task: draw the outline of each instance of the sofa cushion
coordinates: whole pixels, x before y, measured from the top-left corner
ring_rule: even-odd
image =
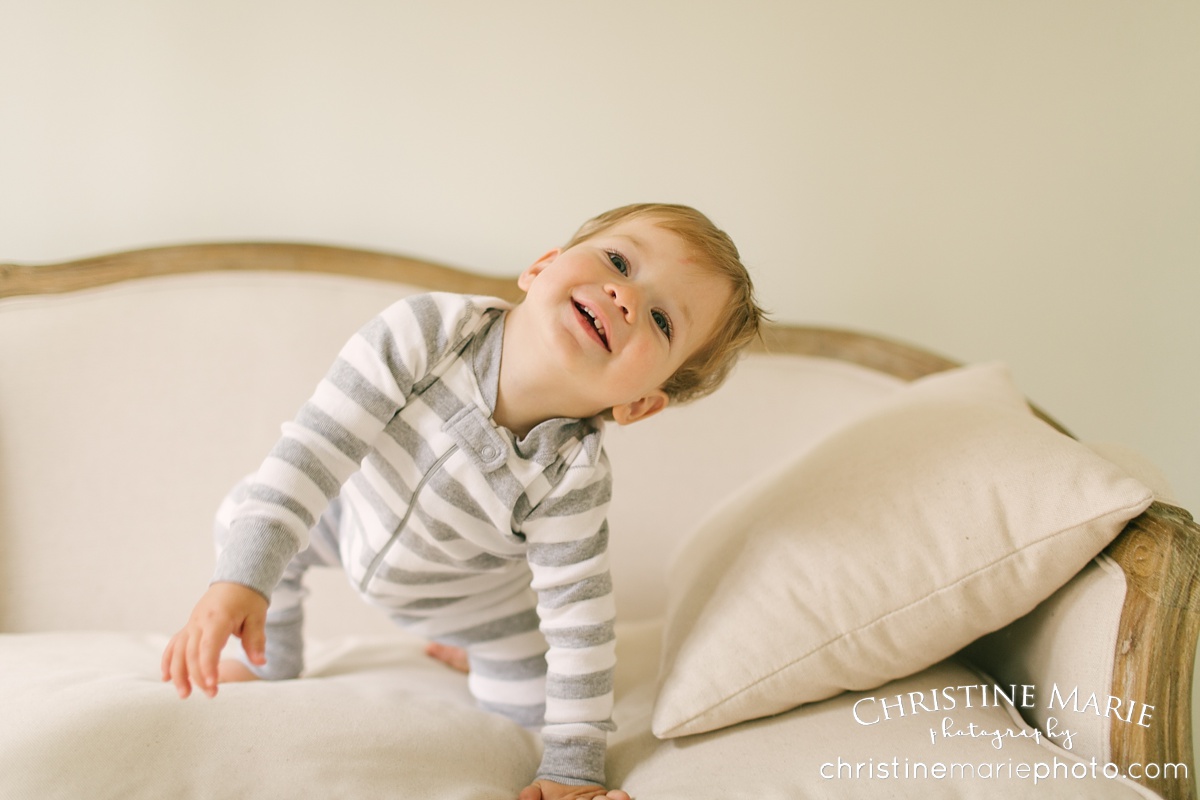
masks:
[[[300,680],[224,685],[214,700],[199,695],[181,701],[170,685],[159,682],[157,661],[166,638],[128,633],[51,633],[0,635],[0,715],[0,797],[46,799],[83,797],[143,800],[182,798],[422,797],[443,800],[512,800],[534,775],[540,761],[539,737],[504,718],[477,710],[467,690],[465,677],[424,656],[421,641],[400,636],[331,640],[309,652],[310,676]]]
[[[934,664],[981,636],[1021,617],[1075,574],[1152,501],[1150,490],[1089,450],[1034,417],[1002,364],[959,369],[912,383],[871,412],[736,494],[689,538],[673,566],[661,690],[654,714],[654,733],[664,737],[693,734],[776,713],[848,690],[866,690]]]
[[[775,716],[689,737],[661,740],[650,731],[651,684],[618,700],[616,715],[618,730],[611,743],[608,770],[611,782],[643,800],[689,800],[716,797],[792,800],[796,798],[836,798],[840,800],[1003,800],[1020,797],[1041,800],[1143,800],[1159,796],[1121,776],[1116,767],[1093,762],[1059,746],[1064,739],[1050,740],[1025,724],[1009,705],[979,704],[979,686],[992,686],[990,679],[951,659],[868,692],[846,693]],[[942,699],[942,711],[896,711],[899,702],[921,699],[930,709],[934,692]],[[967,708],[965,687],[972,687],[975,702]],[[955,707],[945,711],[948,696],[955,700]]]
[[[315,642],[308,653],[311,677],[280,683],[225,686],[213,701],[199,695],[182,702],[158,677],[158,656],[166,639],[132,633],[0,634],[0,797],[51,800],[83,797],[128,800],[199,797],[263,800],[278,798],[435,798],[439,800],[512,800],[539,763],[537,737],[506,720],[474,708],[463,676],[425,658],[420,642],[401,633],[380,637],[353,637]],[[788,800],[799,797],[878,798],[1086,798],[1117,800],[1152,796],[1122,779],[1108,780],[1030,729],[1003,706],[965,705],[961,686],[987,683],[983,677],[958,664],[945,663],[871,693],[847,694],[775,717],[681,740],[659,741],[650,732],[661,624],[618,625],[617,705],[607,767],[610,783],[643,800],[692,800],[703,797],[751,797],[761,800]],[[958,707],[945,713],[883,714],[884,699],[946,690],[959,699]],[[949,715],[955,728],[1011,731],[996,750],[990,737],[929,737],[929,728],[940,730]],[[894,762],[899,774],[883,778]]]

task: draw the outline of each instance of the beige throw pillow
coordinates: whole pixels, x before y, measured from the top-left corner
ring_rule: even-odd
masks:
[[[705,732],[853,690],[868,690],[941,661],[978,637],[1021,617],[1073,576],[1153,500],[1150,490],[1083,446],[1034,417],[1002,364],[961,368],[913,382],[868,415],[838,431],[805,454],[739,491],[695,531],[673,563],[660,689],[653,716],[653,733],[664,738]]]

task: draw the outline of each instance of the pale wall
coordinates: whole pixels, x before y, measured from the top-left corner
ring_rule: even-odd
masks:
[[[962,360],[1006,359],[1027,392],[1084,438],[1118,441],[1143,451],[1162,467],[1187,506],[1200,509],[1200,425],[1196,422],[1200,275],[1200,5],[1190,2],[912,0],[908,2],[399,2],[395,0],[150,2],[75,0],[0,1],[0,260],[47,261],[151,244],[223,239],[300,239],[403,251],[487,272],[513,274],[595,212],[632,200],[657,199],[695,203],[735,235],[778,319],[865,328],[917,342]]]

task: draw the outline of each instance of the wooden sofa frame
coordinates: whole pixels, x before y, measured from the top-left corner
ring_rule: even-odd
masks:
[[[1139,781],[1170,800],[1196,799],[1191,719],[1192,683],[1197,638],[1200,634],[1200,529],[1186,510],[1157,501],[1131,522],[1105,551],[1124,571],[1127,587],[1114,657],[1112,696],[1138,699],[1155,708],[1155,726],[1113,725],[1111,735],[1112,760],[1124,773],[1133,764],[1185,764],[1187,774],[1164,774]],[[0,264],[0,298],[69,292],[140,278],[226,270],[328,273],[437,287],[444,290],[520,299],[515,280],[480,276],[421,260],[359,249],[288,243],[217,243],[151,248],[47,265]],[[872,335],[830,329],[771,324],[758,347],[770,352],[818,356],[847,361],[907,380],[955,367],[956,363],[928,351]],[[1063,431],[1062,427],[1039,411],[1040,416]],[[1166,655],[1159,643],[1171,643]]]

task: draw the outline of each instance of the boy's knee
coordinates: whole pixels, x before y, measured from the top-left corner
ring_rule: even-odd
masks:
[[[239,646],[235,654],[238,661],[248,669],[255,677],[267,680],[285,680],[299,677],[304,670],[303,645],[303,611],[296,607],[281,614],[269,612],[266,625],[266,664],[261,666],[251,663],[243,648]]]

